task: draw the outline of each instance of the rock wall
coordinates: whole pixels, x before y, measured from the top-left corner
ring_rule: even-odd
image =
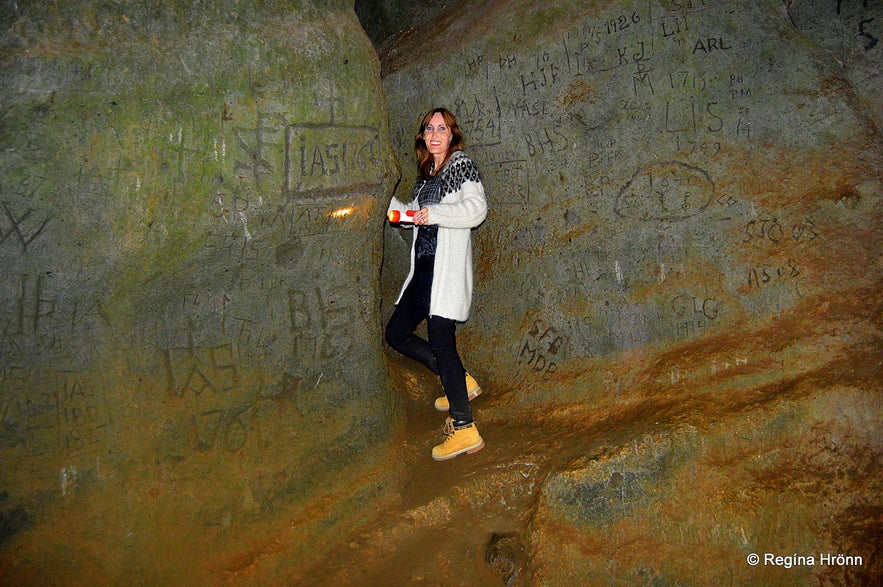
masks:
[[[879,264],[871,223],[880,197],[878,117],[872,95],[879,90],[879,49],[862,49],[864,40],[855,29],[850,47],[851,78],[870,82],[856,90],[840,64],[844,59],[799,34],[780,3],[624,2],[608,9],[595,3],[561,2],[542,8],[527,2],[473,2],[458,7],[463,17],[446,26],[428,25],[441,31],[428,42],[451,53],[445,61],[423,51],[426,36],[416,31],[387,50],[385,83],[400,161],[410,162],[415,119],[432,104],[446,104],[459,115],[471,152],[481,165],[494,210],[485,228],[477,231],[479,300],[476,320],[485,340],[498,335],[518,341],[507,355],[496,354],[491,367],[528,372],[525,387],[567,364],[649,344],[666,344],[749,323],[760,324],[811,295],[876,282]],[[798,3],[791,8],[801,19],[822,16]],[[872,14],[851,3],[852,24]],[[413,166],[403,164],[406,187],[414,175]],[[850,249],[857,252],[852,266],[843,262]]]
[[[865,2],[654,0],[607,2],[502,0],[455,2],[379,44],[393,137],[404,175],[399,190],[405,198],[414,178],[412,145],[421,113],[445,104],[457,114],[489,195],[489,220],[474,232],[477,285],[473,319],[462,328],[461,348],[468,366],[486,391],[473,410],[491,448],[495,430],[526,424],[538,432],[499,450],[532,471],[520,487],[537,483],[539,500],[523,527],[503,528],[527,546],[525,558],[509,561],[525,584],[668,584],[854,582],[878,579],[879,498],[881,355],[881,158],[881,5]],[[403,274],[408,240],[391,228],[386,233],[384,300],[391,300]],[[816,562],[786,571],[764,555],[813,555]],[[863,564],[821,565],[822,553],[863,556]],[[758,568],[748,562],[751,553],[762,556]]]
[[[880,5],[869,1],[633,1],[433,0],[416,9],[388,1],[83,2],[3,3],[0,12],[0,528],[0,584],[387,584],[393,575],[413,584],[874,584],[880,581],[881,345],[881,212]],[[438,104],[457,112],[488,192],[491,214],[474,235],[477,287],[473,318],[459,331],[462,354],[485,390],[474,408],[487,448],[443,465],[427,457],[443,417],[430,408],[439,382],[380,346],[381,329],[406,269],[408,235],[383,224],[383,211],[393,190],[406,198],[414,177],[411,148],[420,114]],[[373,37],[380,59],[356,19],[356,11]]]
[[[383,211],[398,172],[390,150],[376,54],[347,1],[189,2],[2,2],[0,143],[0,582],[13,584],[102,583],[199,584],[234,575],[244,562],[230,553],[252,548],[250,530],[280,515],[300,541],[321,543],[320,519],[294,514],[346,485],[347,471],[371,464],[371,448],[385,441],[395,422],[377,335]],[[361,493],[345,489],[349,500]]]

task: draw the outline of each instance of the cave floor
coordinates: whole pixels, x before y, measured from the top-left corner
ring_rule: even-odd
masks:
[[[33,584],[137,584],[348,585],[429,585],[704,584],[870,584],[881,575],[881,437],[883,350],[878,321],[855,322],[845,307],[813,322],[782,320],[750,333],[734,332],[664,348],[619,356],[588,371],[560,372],[548,380],[529,376],[494,382],[475,372],[485,392],[471,404],[486,448],[439,464],[430,457],[432,446],[440,442],[445,415],[432,408],[441,386],[432,374],[400,357],[388,357],[391,387],[397,392],[395,420],[402,423],[389,440],[365,451],[365,460],[329,480],[311,484],[298,499],[263,507],[247,493],[222,516],[188,524],[215,495],[231,496],[231,489],[175,476],[174,464],[148,468],[145,477],[102,482],[103,490],[61,507],[0,554],[0,583]],[[744,559],[756,547],[780,552],[861,554],[869,561],[862,567],[751,568]],[[132,527],[146,538],[133,543]]]
[[[734,332],[623,360],[615,377],[628,383],[617,392],[587,389],[586,373],[558,373],[545,390],[525,387],[523,379],[483,384],[484,393],[471,404],[486,447],[477,453],[437,464],[430,456],[432,446],[441,441],[444,417],[431,406],[441,387],[431,374],[398,357],[388,359],[393,386],[400,391],[405,427],[390,444],[391,495],[304,570],[286,576],[303,585],[517,585],[586,583],[706,584],[716,582],[803,585],[810,583],[861,584],[881,574],[881,566],[873,561],[880,548],[881,393],[883,344],[875,320],[860,325],[835,311],[814,323],[813,332],[801,339],[786,319],[750,334]],[[869,561],[861,569],[818,565],[789,569],[745,564],[746,555],[758,547],[780,552],[865,554]],[[705,365],[692,371],[672,368],[692,361]],[[831,338],[840,329],[849,329],[849,336]],[[597,392],[592,402],[579,398]]]
[[[390,456],[403,471],[396,497],[323,557],[310,574],[297,576],[298,584],[351,584],[504,585],[506,578],[514,578],[517,569],[521,574],[525,555],[523,539],[544,473],[558,468],[604,439],[603,430],[578,436],[550,431],[547,426],[491,418],[480,420],[483,411],[492,412],[496,400],[488,390],[473,401],[477,424],[487,445],[481,451],[443,462],[434,462],[430,455],[433,446],[443,440],[442,428],[447,414],[435,411],[432,404],[441,387],[428,376],[412,373],[420,369],[401,362],[398,366],[409,374],[397,383],[410,391],[404,401],[406,429],[402,431]]]

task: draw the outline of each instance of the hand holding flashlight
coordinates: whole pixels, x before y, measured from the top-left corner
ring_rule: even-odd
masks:
[[[390,211],[388,216],[391,223],[413,223],[414,221],[413,217],[414,217],[417,211],[413,210],[406,210],[404,216],[400,211],[396,210]]]
[[[412,223],[418,225],[424,225],[428,223],[428,208],[423,208],[419,210],[405,210],[404,216],[400,211],[394,210],[390,211],[388,216],[391,223]]]

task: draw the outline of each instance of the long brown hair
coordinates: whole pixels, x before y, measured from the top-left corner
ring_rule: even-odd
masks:
[[[433,167],[434,158],[427,148],[423,135],[425,129],[434,115],[439,113],[443,116],[445,123],[452,132],[452,140],[443,162],[435,171],[440,171],[450,158],[453,153],[463,149],[463,135],[457,122],[455,115],[446,108],[441,107],[430,110],[423,118],[418,132],[415,138],[415,145],[418,175],[422,179],[430,178]]]

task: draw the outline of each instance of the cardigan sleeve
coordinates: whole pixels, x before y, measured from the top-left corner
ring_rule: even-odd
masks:
[[[446,171],[449,175],[451,192],[445,194],[441,203],[428,206],[429,212],[429,223],[444,228],[474,228],[478,226],[487,218],[487,204],[484,188],[479,176],[477,167],[473,161],[460,151],[461,155],[450,163],[451,167]]]

